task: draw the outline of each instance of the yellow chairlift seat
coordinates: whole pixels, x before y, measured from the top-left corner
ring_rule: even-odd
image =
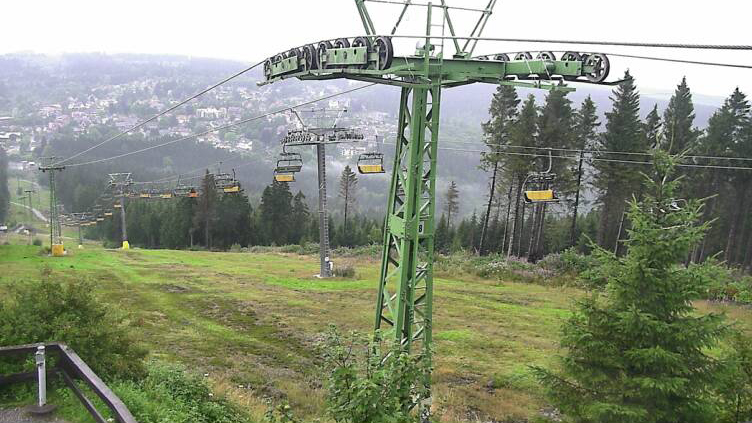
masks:
[[[138,196],[141,198],[151,198],[151,194],[149,193],[142,193]]]
[[[114,208],[119,209],[123,206],[119,203],[115,203],[113,206]]]
[[[112,212],[106,212],[103,214],[107,217],[109,217],[113,216],[113,213]]]
[[[103,217],[97,217],[96,220],[97,222],[101,222],[105,220]]]
[[[524,192],[524,199],[526,203],[555,202],[559,200],[553,190],[550,189],[546,190],[529,190]]]
[[[383,162],[383,154],[376,152],[372,152],[370,153],[365,153],[360,155],[358,159],[357,166],[359,173],[364,174],[370,174],[385,173],[385,170]]]
[[[172,198],[172,193],[164,193],[160,195],[160,198],[164,199],[168,199]]]
[[[196,191],[192,189],[191,190],[188,194],[188,197],[191,198],[197,198],[199,197],[199,193]]]
[[[294,173],[275,173],[274,177],[275,181],[280,182],[294,182],[295,178]]]
[[[239,185],[233,185],[235,186],[231,186],[223,188],[223,192],[228,193],[236,193],[240,192],[240,188]]]

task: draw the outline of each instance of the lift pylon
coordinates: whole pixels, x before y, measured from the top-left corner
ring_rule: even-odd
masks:
[[[56,192],[55,172],[63,171],[65,166],[56,165],[56,157],[41,158],[44,165],[39,168],[42,172],[49,172],[50,210],[49,222],[50,228],[50,234],[51,256],[56,257],[64,256],[65,252],[62,237],[62,231],[60,211]]]

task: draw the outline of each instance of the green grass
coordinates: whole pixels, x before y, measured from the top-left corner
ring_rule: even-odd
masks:
[[[372,331],[378,262],[361,258],[336,259],[339,266],[350,264],[356,267],[356,277],[322,281],[312,276],[318,272],[317,257],[288,254],[217,253],[161,250],[105,250],[89,243],[84,250],[71,250],[68,257],[54,258],[38,255],[38,247],[14,245],[0,247],[0,294],[9,282],[34,277],[47,265],[61,279],[87,278],[95,282],[100,297],[120,310],[130,313],[135,331],[156,358],[182,364],[198,372],[207,373],[213,387],[250,411],[255,418],[261,417],[266,407],[262,399],[286,397],[307,422],[323,413],[323,393],[316,382],[322,380],[313,344],[331,323],[344,330]],[[550,365],[557,354],[559,327],[568,314],[572,301],[583,293],[575,289],[489,280],[472,276],[439,274],[435,282],[434,326],[435,342],[434,403],[442,421],[491,420],[534,417],[545,404],[530,374],[528,365]],[[703,310],[727,310],[732,317],[749,324],[749,314],[737,307],[700,303]]]

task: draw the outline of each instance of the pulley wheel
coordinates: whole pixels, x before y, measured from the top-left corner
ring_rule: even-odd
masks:
[[[384,70],[390,68],[392,63],[394,51],[392,42],[390,37],[380,36],[375,39],[374,44],[374,49],[378,55],[378,61],[377,68],[380,70]]]
[[[561,56],[561,60],[564,61],[578,61],[582,60],[582,59],[579,53],[571,51],[567,51]]]
[[[549,51],[543,51],[538,54],[536,58],[540,60],[545,60],[554,61],[557,59],[556,58],[553,52]]]
[[[320,69],[327,68],[331,68],[331,65],[321,65],[324,63],[323,58],[327,50],[333,48],[333,44],[329,41],[323,41],[318,44],[317,49],[317,54],[318,60],[317,60]]]
[[[274,59],[274,63],[278,63],[282,61],[285,57],[285,54],[277,54]]]
[[[348,39],[346,38],[340,38],[335,40],[333,44],[335,49],[336,48],[346,48],[350,47],[350,43]]]
[[[603,82],[608,77],[610,70],[610,62],[605,54],[595,53],[588,57],[585,66],[591,67],[594,69],[585,75],[590,82],[599,83]]]
[[[503,53],[502,53],[494,56],[494,60],[506,62],[510,60],[509,56],[507,54]]]
[[[300,65],[299,60],[301,58],[302,54],[300,50],[296,48],[293,49],[291,49],[287,54],[287,58],[295,58],[296,60],[294,68],[295,72],[296,71],[300,69]]]
[[[361,65],[357,65],[354,67],[361,69],[366,69],[368,66],[368,56],[372,50],[371,42],[368,38],[364,37],[356,37],[352,43],[352,47],[366,47],[366,63]]]
[[[532,56],[530,52],[519,52],[514,56],[514,60],[532,60]]]
[[[271,78],[271,71],[272,61],[271,59],[267,59],[264,63],[264,69],[263,67],[265,78],[266,76],[267,80]]]
[[[304,61],[305,70],[311,70],[318,69],[318,56],[316,47],[312,45],[307,45],[302,48],[302,54]]]

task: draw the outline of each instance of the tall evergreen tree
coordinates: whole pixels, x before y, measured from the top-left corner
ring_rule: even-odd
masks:
[[[499,85],[492,99],[489,109],[490,118],[488,122],[483,123],[484,141],[488,147],[489,151],[481,153],[480,169],[491,172],[488,200],[483,222],[479,244],[480,255],[484,253],[484,246],[486,242],[491,207],[494,202],[494,194],[497,190],[497,186],[500,168],[503,157],[500,153],[508,141],[510,129],[518,113],[518,108],[520,101],[517,95],[516,88],[508,85]]]
[[[657,105],[656,104],[647,116],[644,124],[643,125],[643,132],[646,138],[646,144],[650,149],[659,147],[659,138],[663,125],[659,114]]]
[[[548,389],[551,401],[570,419],[575,422],[644,423],[697,423],[714,421],[715,406],[708,393],[715,383],[716,360],[706,354],[706,350],[715,347],[725,328],[722,315],[697,313],[692,303],[708,288],[709,278],[678,265],[685,258],[689,248],[701,238],[708,224],[697,225],[702,206],[701,201],[691,200],[677,208],[677,181],[671,177],[674,163],[670,156],[660,151],[654,158],[655,174],[647,183],[650,192],[641,202],[631,201],[629,215],[632,226],[626,256],[622,259],[603,249],[597,251],[598,273],[609,275],[605,293],[592,295],[581,301],[563,329],[561,344],[567,354],[561,358],[561,373],[536,369],[537,375]]]
[[[677,154],[693,148],[696,144],[699,133],[693,125],[695,116],[691,92],[689,88],[685,76],[677,87],[665,111],[663,119],[664,125],[663,149],[667,151],[671,154]]]
[[[356,193],[358,181],[357,175],[352,170],[349,165],[346,165],[342,173],[340,178],[339,195],[342,199],[344,203],[344,221],[343,228],[344,236],[347,237],[347,230],[348,212],[355,208],[356,200]]]
[[[597,138],[597,129],[600,124],[596,111],[596,106],[589,95],[583,102],[580,108],[575,115],[574,134],[574,139],[573,148],[580,150],[579,158],[575,172],[576,177],[575,194],[570,232],[570,246],[576,245],[578,236],[577,231],[577,223],[580,201],[582,180],[584,175],[584,150],[593,148]]]
[[[291,243],[300,244],[303,240],[308,238],[306,235],[306,226],[310,218],[310,214],[308,206],[305,200],[305,196],[300,190],[293,198],[291,213],[291,236],[289,242]]]
[[[608,153],[608,151],[645,152],[647,148],[639,115],[639,95],[634,80],[627,70],[624,76],[624,81],[615,89],[611,98],[613,103],[612,110],[606,113],[606,131],[599,137],[596,149],[602,151],[598,156],[612,160],[636,161],[635,155]],[[626,202],[633,194],[637,193],[642,182],[639,171],[634,165],[608,161],[594,161],[595,172],[594,185],[599,192],[598,201],[600,205],[600,226],[598,234],[598,244],[604,248],[615,248],[626,207]]]
[[[290,217],[292,213],[292,196],[287,183],[274,181],[265,188],[262,194],[258,221],[260,229],[264,236],[264,243],[270,244],[285,245],[288,241]]]
[[[511,255],[516,241],[518,252],[520,248],[524,219],[524,209],[520,203],[524,181],[532,167],[532,162],[528,156],[518,155],[508,155],[505,160],[505,170],[508,174],[509,178],[515,185],[515,195],[512,230],[510,234],[507,255]],[[510,129],[509,144],[514,152],[529,152],[525,147],[535,147],[537,134],[538,109],[535,102],[535,98],[531,93],[523,104],[518,117]]]
[[[196,204],[193,225],[195,229],[203,228],[205,245],[207,249],[211,249],[211,225],[216,219],[216,213],[217,193],[215,188],[214,177],[207,169],[205,175],[201,183],[201,194],[198,199]]]
[[[446,213],[448,225],[451,227],[452,223],[452,214],[459,212],[459,192],[455,181],[451,181],[449,186],[446,192],[445,199],[446,203],[445,204],[444,209]]]

